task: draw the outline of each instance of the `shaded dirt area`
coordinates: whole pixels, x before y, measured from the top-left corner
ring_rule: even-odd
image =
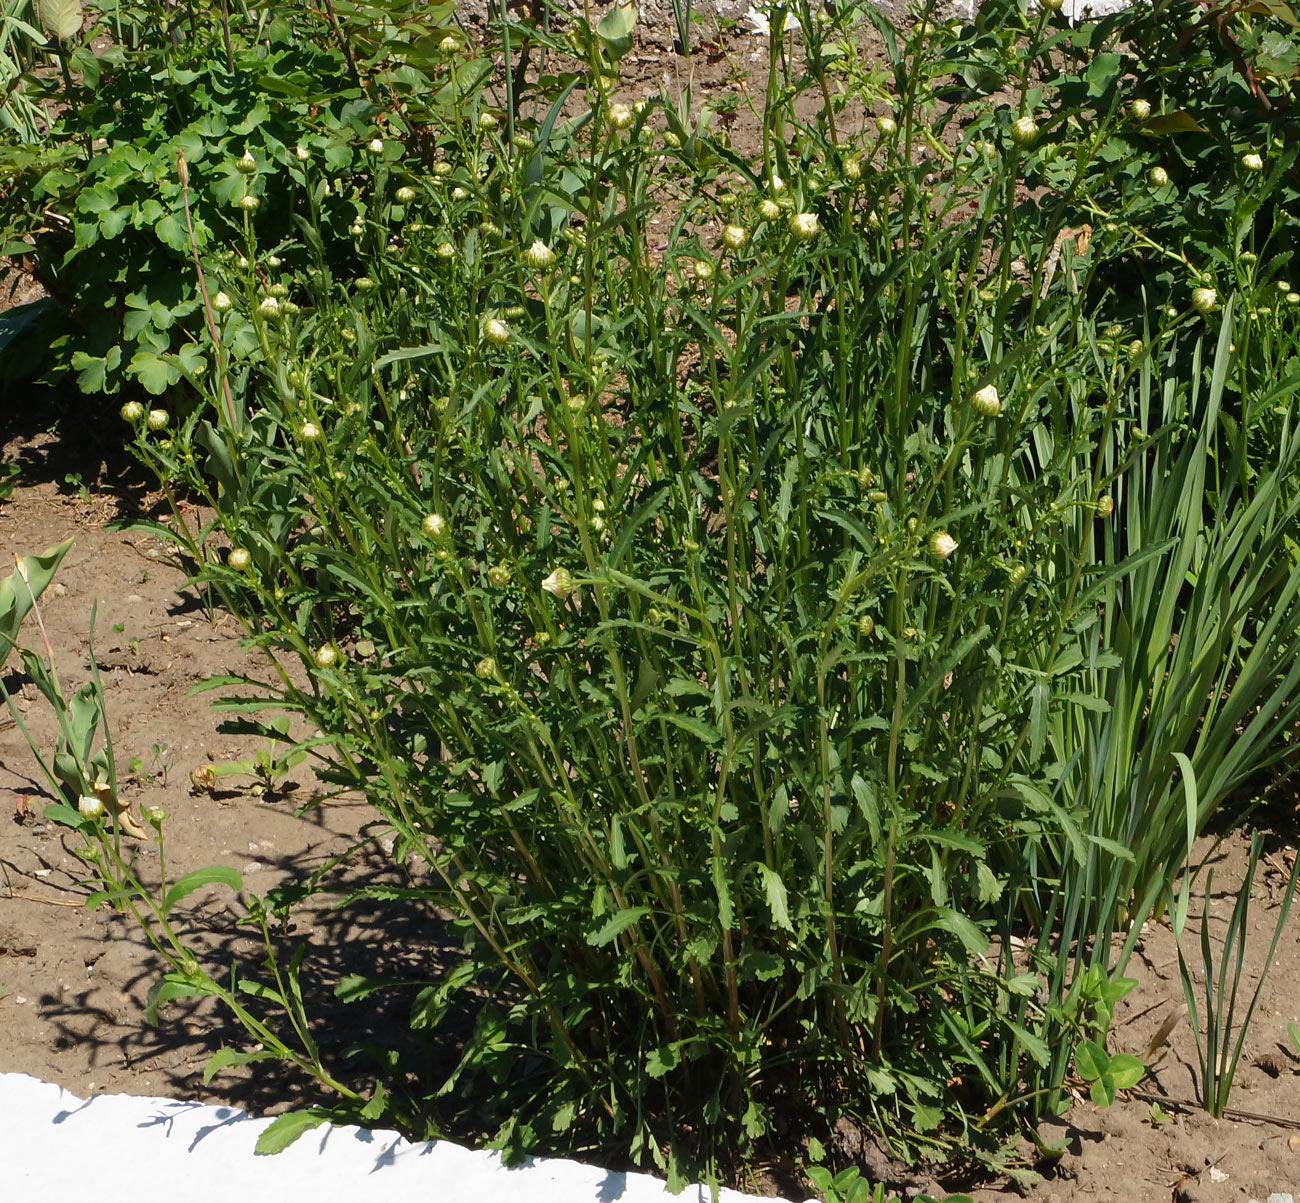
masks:
[[[240,870],[247,891],[260,895],[287,878],[303,879],[335,858],[343,858],[332,878],[352,889],[396,875],[375,843],[357,847],[372,816],[358,797],[328,797],[305,762],[267,788],[251,769],[222,775],[211,792],[194,789],[189,775],[201,764],[228,766],[268,749],[267,740],[224,733],[210,693],[189,697],[189,688],[208,674],[257,670],[241,647],[233,620],[208,611],[153,535],[107,528],[110,521],[148,510],[155,500],[124,464],[110,465],[47,436],[8,444],[3,459],[22,465],[21,483],[0,507],[0,548],[20,554],[39,552],[74,534],[75,542],[40,608],[66,691],[88,677],[87,638],[92,603],[98,603],[94,648],[103,676],[123,795],[135,808],[163,807],[168,877],[216,863]],[[162,964],[132,920],[106,907],[86,910],[81,861],[70,851],[78,837],[42,818],[50,792],[12,715],[0,712],[0,1071],[27,1072],[84,1094],[95,1091],[173,1094],[275,1111],[312,1094],[312,1084],[272,1072],[227,1071],[207,1089],[200,1077],[208,1056],[224,1043],[246,1049],[247,1036],[210,1004],[164,1003],[157,1028],[143,1022],[144,999]],[[342,1007],[332,996],[340,975],[361,970],[395,979],[436,973],[444,949],[440,925],[414,914],[405,920],[388,905],[382,918],[363,901],[336,912],[325,898],[301,911],[290,930],[273,934],[285,958],[303,939],[310,945],[303,985],[327,1057],[368,1035],[364,1028],[391,1018],[368,1007]],[[265,952],[258,928],[233,926],[236,910],[229,892],[213,886],[185,899],[181,924],[217,970],[234,962],[256,977]],[[3,670],[23,723],[47,750],[56,735],[52,715],[13,657]],[[158,879],[158,847],[150,842],[133,845],[144,880]],[[23,638],[36,642],[40,634],[29,618]]]

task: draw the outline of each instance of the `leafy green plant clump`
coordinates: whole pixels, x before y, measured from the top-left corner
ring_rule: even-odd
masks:
[[[195,388],[172,410],[126,404],[138,451],[170,489],[201,498],[211,519],[170,529],[206,584],[282,670],[273,682],[226,677],[236,704],[302,714],[329,780],[366,793],[410,881],[376,896],[450,916],[465,958],[451,971],[403,983],[350,979],[348,997],[407,990],[415,1032],[463,1042],[453,1072],[428,1080],[385,1053],[366,1113],[423,1132],[476,1130],[512,1153],[564,1150],[737,1180],[755,1156],[800,1149],[822,1187],[864,1197],[867,1184],[845,1175],[845,1130],[869,1129],[897,1159],[1002,1163],[1010,1124],[1065,1107],[1069,1082],[1107,1103],[1141,1077],[1140,1061],[1106,1045],[1128,953],[1207,821],[1266,766],[1292,757],[1300,667],[1295,315],[1286,281],[1295,129],[1279,117],[1264,170],[1244,161],[1238,129],[1157,96],[1236,91],[1240,77],[1213,58],[1147,70],[1134,14],[1071,30],[1050,11],[993,3],[971,24],[896,30],[869,7],[825,20],[797,5],[798,32],[769,38],[766,86],[747,97],[761,149],[746,157],[687,90],[626,98],[615,71],[632,38],[630,17],[500,25],[491,62],[449,27],[416,56],[437,104],[406,91],[346,164],[313,150],[286,171],[258,146],[201,167],[253,197],[265,171],[287,192],[283,211],[244,206],[233,256],[199,246],[212,325],[200,365],[167,358]],[[1217,203],[1174,210],[1160,200],[1176,161]],[[313,120],[277,110],[279,146],[315,146]],[[351,187],[363,198],[345,240],[329,209]],[[864,20],[884,39],[883,69],[859,57]],[[286,911],[311,882],[269,900]],[[285,1137],[327,1113],[285,1120]]]

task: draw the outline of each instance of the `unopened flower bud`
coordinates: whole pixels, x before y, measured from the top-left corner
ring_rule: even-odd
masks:
[[[1206,287],[1199,287],[1192,290],[1191,299],[1193,309],[1202,314],[1207,314],[1216,308],[1218,301],[1217,292],[1214,288]]]
[[[484,340],[493,345],[500,346],[508,342],[510,335],[509,329],[504,322],[496,318],[486,318],[482,325],[482,333]]]
[[[1098,501],[1096,505],[1096,512],[1099,518],[1105,519],[1110,517],[1114,510],[1114,501],[1112,496],[1108,495],[1104,495]]]
[[[566,568],[561,567],[552,571],[541,583],[541,588],[562,602],[571,595],[575,587],[572,575]]]
[[[959,545],[957,541],[945,529],[933,533],[930,537],[928,544],[930,553],[938,559],[946,560],[953,554]]]
[[[445,519],[441,514],[434,512],[425,516],[421,524],[421,530],[428,537],[432,539],[442,539],[447,532],[447,524]]]
[[[250,213],[255,212],[260,206],[260,197],[253,195],[246,195],[240,199],[238,203],[241,210]]]
[[[1141,121],[1145,121],[1150,117],[1152,109],[1150,103],[1144,99],[1139,98],[1131,101],[1128,107],[1130,115],[1136,120]]]
[[[169,417],[166,411],[160,408],[149,409],[146,421],[146,424],[149,430],[154,431],[160,430],[166,428],[169,421]]]
[[[232,570],[241,571],[247,569],[251,561],[250,551],[242,547],[235,547],[228,552],[227,563]]]
[[[488,656],[480,659],[475,666],[475,673],[478,678],[483,679],[490,679],[495,677],[497,673],[497,663],[493,657]]]
[[[893,116],[883,115],[876,118],[875,123],[878,135],[883,138],[892,137],[897,131],[897,124]]]
[[[232,302],[230,297],[223,291],[219,291],[212,297],[212,306],[214,311],[218,313],[227,313],[232,307]]]
[[[1241,165],[1247,170],[1253,172],[1258,172],[1262,171],[1264,166],[1262,157],[1258,153],[1252,152],[1248,152],[1241,157]]]
[[[796,212],[790,217],[789,227],[792,234],[798,241],[806,241],[815,238],[821,230],[817,215],[809,212]]]
[[[748,233],[744,227],[736,224],[729,224],[723,229],[722,239],[725,245],[732,250],[738,250],[743,247],[748,237]]]
[[[781,211],[779,206],[774,201],[769,198],[764,198],[759,205],[759,213],[761,218],[766,221],[773,221],[779,218]]]
[[[143,405],[138,401],[133,400],[123,404],[119,412],[122,419],[127,422],[134,424],[139,422],[145,417],[145,411]]]
[[[487,571],[487,578],[490,585],[497,588],[502,588],[509,584],[511,577],[511,569],[505,565],[491,565]]]
[[[1017,562],[1012,562],[1007,567],[1007,576],[1008,582],[1013,588],[1019,585],[1025,578],[1027,571],[1024,564]]]
[[[384,143],[382,139],[376,137],[371,140],[368,145],[370,152],[377,155],[382,153],[384,149]]]
[[[692,271],[695,277],[703,281],[707,281],[712,278],[714,271],[714,267],[712,263],[707,260],[700,259],[694,261],[692,265]]]
[[[607,115],[610,125],[616,130],[626,130],[633,124],[634,115],[631,109],[625,104],[615,102],[609,105]]]
[[[78,796],[78,811],[82,817],[89,819],[95,819],[101,816],[104,808],[103,803],[98,797],[92,794]]]
[[[338,655],[334,645],[326,643],[317,648],[313,654],[313,660],[316,666],[321,669],[328,669],[336,663]]]
[[[524,255],[525,262],[528,266],[537,270],[543,270],[549,268],[555,263],[556,255],[552,249],[539,239],[535,239]]]
[[[973,393],[970,399],[971,406],[980,415],[987,418],[994,418],[1000,413],[1002,407],[997,388],[992,384],[988,384]]]
[[[1148,179],[1151,186],[1155,188],[1159,188],[1167,186],[1170,182],[1170,178],[1166,170],[1160,166],[1156,166],[1151,169],[1148,175]]]
[[[311,157],[311,153],[309,149],[302,145],[298,145],[294,150],[295,158],[300,162],[305,162],[309,161]]]
[[[858,626],[858,632],[860,637],[865,639],[870,638],[874,631],[875,626],[873,618],[869,615],[864,615],[859,619]]]
[[[395,199],[400,203],[407,204],[414,200],[416,195],[414,188],[405,185],[396,189],[395,194]]]
[[[257,163],[250,151],[246,150],[241,158],[236,161],[235,165],[236,169],[240,174],[247,175],[254,174],[257,170]]]
[[[298,436],[304,442],[314,442],[320,439],[322,432],[320,426],[314,422],[309,420],[301,423],[298,429]]]
[[[1010,134],[1012,141],[1018,146],[1025,146],[1033,142],[1038,135],[1038,126],[1033,117],[1027,114],[1016,118],[1011,125]]]

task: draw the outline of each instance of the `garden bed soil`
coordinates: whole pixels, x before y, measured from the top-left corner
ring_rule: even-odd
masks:
[[[125,459],[106,463],[73,438],[31,434],[9,441],[3,458],[23,467],[13,496],[0,504],[0,545],[20,555],[38,552],[73,534],[76,540],[40,610],[65,681],[76,683],[87,673],[86,636],[92,603],[98,603],[96,639],[120,766],[140,761],[123,788],[132,805],[164,807],[167,863],[172,876],[213,863],[235,867],[257,894],[289,875],[303,875],[342,855],[337,878],[351,887],[393,871],[376,845],[354,848],[370,815],[360,797],[336,796],[302,809],[324,789],[304,763],[272,792],[257,792],[252,775],[224,776],[214,794],[193,790],[189,773],[198,766],[251,756],[259,741],[222,732],[211,694],[190,696],[190,687],[207,674],[252,669],[231,617],[207,610],[156,537],[110,526],[112,520],[150,511],[158,501]],[[143,1022],[144,998],[160,964],[133,923],[105,907],[89,909],[71,835],[41,817],[49,795],[15,723],[0,722],[0,1071],[28,1073],[85,1096],[98,1092],[182,1097],[272,1113],[315,1096],[309,1082],[253,1066],[202,1079],[205,1062],[224,1043],[243,1047],[243,1033],[210,1004],[166,1003],[157,1028]],[[1063,1150],[1026,1194],[1034,1199],[1227,1203],[1300,1190],[1300,1061],[1287,1036],[1287,1023],[1300,1023],[1300,914],[1296,909],[1278,945],[1237,1073],[1233,1118],[1213,1120],[1196,1106],[1195,1048],[1187,1019],[1179,1019],[1151,1077],[1108,1110],[1082,1099],[1063,1122],[1042,1125],[1042,1140]],[[390,1016],[335,1005],[331,988],[345,971],[390,976],[434,972],[447,953],[438,922],[353,906],[339,912],[322,905],[303,909],[285,942],[308,941],[305,983],[326,1056],[365,1036],[356,1023],[384,1024]],[[1176,951],[1168,926],[1151,924],[1130,970],[1140,984],[1119,1009],[1110,1047],[1141,1055],[1158,1027],[1183,1005]],[[1274,827],[1253,888],[1244,988],[1253,988],[1271,937],[1296,845],[1294,803],[1271,811]],[[234,958],[253,966],[262,954],[255,929],[233,927],[230,895],[214,887],[186,899],[183,921],[217,970]],[[1216,869],[1210,928],[1216,954],[1246,862],[1246,839],[1234,833],[1211,853]],[[5,680],[34,736],[48,741],[54,730],[41,701],[12,662]],[[1006,1199],[1012,1186],[975,1185],[980,1203]],[[145,873],[156,872],[157,848],[139,848]],[[759,1172],[748,1187],[775,1189],[777,1180]],[[784,1178],[781,1193],[798,1194],[798,1181]]]

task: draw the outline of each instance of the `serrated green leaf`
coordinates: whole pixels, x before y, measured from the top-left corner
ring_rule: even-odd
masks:
[[[592,947],[601,947],[612,942],[625,931],[651,912],[645,906],[621,909],[606,917],[603,923],[589,932],[586,937],[587,944]]]
[[[767,901],[774,922],[778,927],[791,932],[795,931],[788,912],[788,897],[785,884],[778,873],[766,864],[759,862],[755,865],[762,880]]]
[[[209,1060],[203,1072],[202,1079],[205,1085],[209,1084],[218,1072],[226,1068],[243,1065],[251,1062],[273,1058],[277,1055],[270,1050],[262,1049],[245,1052],[223,1047],[215,1052]]]

